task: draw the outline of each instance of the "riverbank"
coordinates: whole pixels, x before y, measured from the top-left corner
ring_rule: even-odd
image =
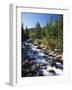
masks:
[[[40,45],[35,43],[33,44],[36,45],[38,48],[43,50],[43,52],[51,57],[54,57],[52,59],[56,60],[54,59],[59,60],[63,61],[63,52],[61,50],[57,49],[52,50],[48,48],[48,46],[41,44]]]

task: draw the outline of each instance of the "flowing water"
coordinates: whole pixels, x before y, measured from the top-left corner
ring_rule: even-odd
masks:
[[[55,61],[53,67],[52,65],[53,61],[49,59],[49,56],[43,52],[43,51],[40,47],[33,44],[32,43],[30,40],[26,40],[28,41],[22,42],[22,61],[24,62],[26,60],[30,60],[28,61],[32,63],[31,64],[30,67],[26,68],[26,69],[27,71],[28,69],[28,74],[27,72],[26,76],[51,76],[62,75],[63,73],[63,69],[59,68],[60,67],[64,68],[63,67],[63,64],[56,62]],[[34,70],[37,72],[35,74],[31,74],[34,72],[29,72],[31,71]],[[25,68],[23,66],[22,69],[24,68],[24,70],[25,70]],[[57,69],[56,67],[57,65],[58,67]],[[23,72],[21,73],[24,73],[24,71]],[[54,66],[55,64],[56,66]]]

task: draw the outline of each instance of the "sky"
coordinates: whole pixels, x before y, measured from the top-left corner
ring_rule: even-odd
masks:
[[[41,27],[47,26],[45,25],[51,21],[49,20],[52,20],[57,21],[59,16],[58,14],[51,14],[37,13],[32,13],[22,12],[21,15],[21,23],[22,23],[25,30],[26,27],[29,28],[35,27],[37,22],[39,22]]]

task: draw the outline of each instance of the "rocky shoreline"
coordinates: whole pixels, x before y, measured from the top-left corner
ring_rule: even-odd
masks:
[[[40,45],[34,44],[39,47],[36,48],[41,49],[42,49],[44,53],[48,55],[48,56],[54,60],[64,61],[63,60],[63,53],[60,51],[62,50],[56,49],[52,51],[53,50],[49,49],[46,47],[42,45]]]

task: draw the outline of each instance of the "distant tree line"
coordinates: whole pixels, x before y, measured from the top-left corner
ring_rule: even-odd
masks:
[[[26,26],[26,29],[23,28],[23,23],[21,27],[22,33],[22,42],[30,38],[32,39],[33,43],[35,43],[39,45],[43,44],[44,45],[48,47],[48,48],[52,50],[57,49],[61,49],[59,50],[63,51],[63,16],[61,15],[60,14],[58,20],[54,21],[55,20],[51,19],[49,24],[48,22],[47,25],[43,27],[41,27],[39,22],[38,21],[35,27],[36,28],[30,28],[29,30]]]

